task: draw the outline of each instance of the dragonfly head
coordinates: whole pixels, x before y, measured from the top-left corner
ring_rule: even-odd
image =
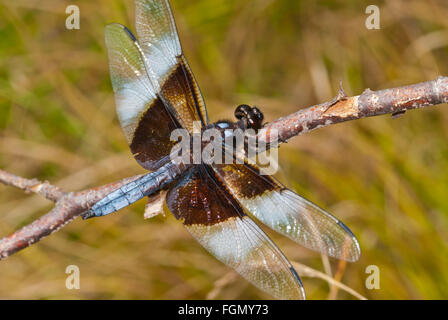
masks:
[[[234,114],[236,118],[240,121],[242,121],[246,129],[253,129],[258,130],[262,128],[264,117],[263,113],[255,106],[253,107],[243,104],[244,105],[239,105],[236,109]]]

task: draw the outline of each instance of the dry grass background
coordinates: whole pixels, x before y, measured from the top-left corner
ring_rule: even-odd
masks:
[[[370,1],[204,0],[188,1],[172,0],[184,48],[205,96],[212,120],[231,117],[235,106],[240,103],[257,104],[264,112],[267,120],[272,120],[306,106],[325,101],[335,95],[341,78],[347,94],[358,94],[368,87],[374,90],[425,81],[448,73],[448,4],[445,0],[407,1]],[[333,275],[353,290],[370,299],[448,299],[448,108],[444,106],[409,112],[398,121],[386,116],[336,125],[296,138],[280,149],[281,179],[301,194],[332,212],[351,228],[361,242],[362,256],[359,262],[345,265],[325,258],[267,230],[290,259],[322,272]],[[0,167],[16,174],[48,180],[67,190],[80,190],[144,172],[132,158],[116,119],[103,37],[104,26],[110,22],[120,22],[134,29],[133,0],[66,1],[56,0],[0,0]],[[143,221],[144,200],[111,216],[87,221],[76,220],[61,231],[0,263],[0,298],[51,299],[118,299],[269,298],[206,253],[170,215]],[[36,196],[0,186],[0,235],[6,235],[49,210],[52,204]],[[342,290],[337,291],[322,279],[308,277],[300,268],[308,296],[312,299],[353,299],[352,295]],[[65,6],[76,3],[81,9],[81,30],[65,30]],[[364,26],[367,4],[378,4],[381,9],[381,30],[367,30]],[[72,264],[79,265],[81,272],[81,291],[65,289],[65,267]],[[381,290],[367,290],[365,268],[373,263],[381,270]]]

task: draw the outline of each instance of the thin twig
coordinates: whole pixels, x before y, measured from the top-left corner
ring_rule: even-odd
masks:
[[[319,278],[328,282],[331,286],[335,286],[361,300],[367,300],[367,298],[363,296],[354,290],[340,282],[327,275],[326,274],[304,265],[297,262],[292,263],[294,267],[302,277],[306,277]]]
[[[344,260],[339,260],[337,270],[333,278],[335,281],[340,282],[344,274],[347,264],[348,263]],[[330,291],[328,296],[328,300],[334,300],[337,298],[338,288],[335,284],[334,284],[330,286]]]

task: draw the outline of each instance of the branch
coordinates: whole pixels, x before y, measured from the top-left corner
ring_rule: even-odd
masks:
[[[50,212],[15,232],[0,240],[0,260],[4,259],[16,252],[25,248],[58,230],[90,208],[94,204],[111,192],[132,181],[140,177],[140,175],[129,178],[97,188],[74,193],[67,193],[47,182],[42,182],[35,179],[27,179],[13,175],[0,169],[0,182],[6,185],[14,186],[27,192],[33,192],[41,195],[55,203],[55,207]]]
[[[276,131],[278,132],[279,143],[285,142],[295,136],[309,132],[313,130],[346,121],[387,114],[391,114],[394,116],[400,116],[408,110],[431,106],[448,102],[448,77],[439,77],[435,80],[429,81],[407,86],[376,91],[366,89],[361,95],[352,97],[346,97],[341,86],[338,96],[331,101],[300,110],[295,113],[277,120],[266,125],[258,135],[261,140],[270,143],[275,143],[276,136],[270,134]]]
[[[303,134],[315,129],[346,121],[379,115],[388,114],[399,115],[409,110],[448,102],[448,77],[440,77],[435,80],[408,86],[377,91],[365,90],[360,96],[346,97],[341,87],[338,96],[331,101],[304,109],[266,125],[259,134],[260,139],[271,142],[269,133],[278,130],[280,142],[286,141],[297,135]],[[58,230],[90,208],[94,204],[109,193],[126,184],[138,178],[139,176],[129,178],[97,188],[69,194],[47,182],[41,182],[35,179],[29,180],[0,170],[0,183],[16,187],[24,191],[37,193],[57,204],[50,212],[19,230],[0,240],[0,260],[39,241],[44,237]]]

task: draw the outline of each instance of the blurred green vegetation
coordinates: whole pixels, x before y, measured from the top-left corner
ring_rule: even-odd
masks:
[[[242,103],[260,106],[268,122],[304,107],[325,101],[334,96],[341,79],[347,94],[360,94],[366,87],[374,90],[430,80],[448,73],[448,6],[446,0],[376,1],[202,0],[190,1],[172,0],[184,49],[204,94],[212,121],[232,117],[235,105]],[[294,139],[280,148],[281,179],[302,195],[327,209],[347,224],[359,239],[363,251],[359,262],[344,265],[330,259],[331,270],[346,285],[369,299],[448,299],[448,110],[446,105],[409,112],[397,121],[388,116],[366,119],[328,127]],[[134,30],[133,0],[62,1],[58,0],[0,0],[0,168],[19,175],[48,180],[69,191],[81,190],[144,172],[132,158],[116,118],[103,37],[104,25],[119,21]],[[140,299],[269,298],[206,253],[171,216],[143,220],[144,200],[116,214],[100,219],[76,220],[57,233],[0,263],[0,298],[50,299],[107,298]],[[6,235],[48,211],[52,203],[35,196],[0,185],[0,235]],[[325,263],[319,255],[267,230],[289,258],[323,272]],[[312,299],[353,299],[346,291],[333,292],[325,280],[303,277],[308,296]],[[364,8],[374,3],[381,8],[381,30],[366,30]],[[77,4],[81,12],[81,30],[67,30],[65,9],[68,4]],[[74,264],[81,269],[81,290],[67,290],[65,268]],[[365,286],[367,265],[377,265],[381,272],[380,290],[368,290]]]

